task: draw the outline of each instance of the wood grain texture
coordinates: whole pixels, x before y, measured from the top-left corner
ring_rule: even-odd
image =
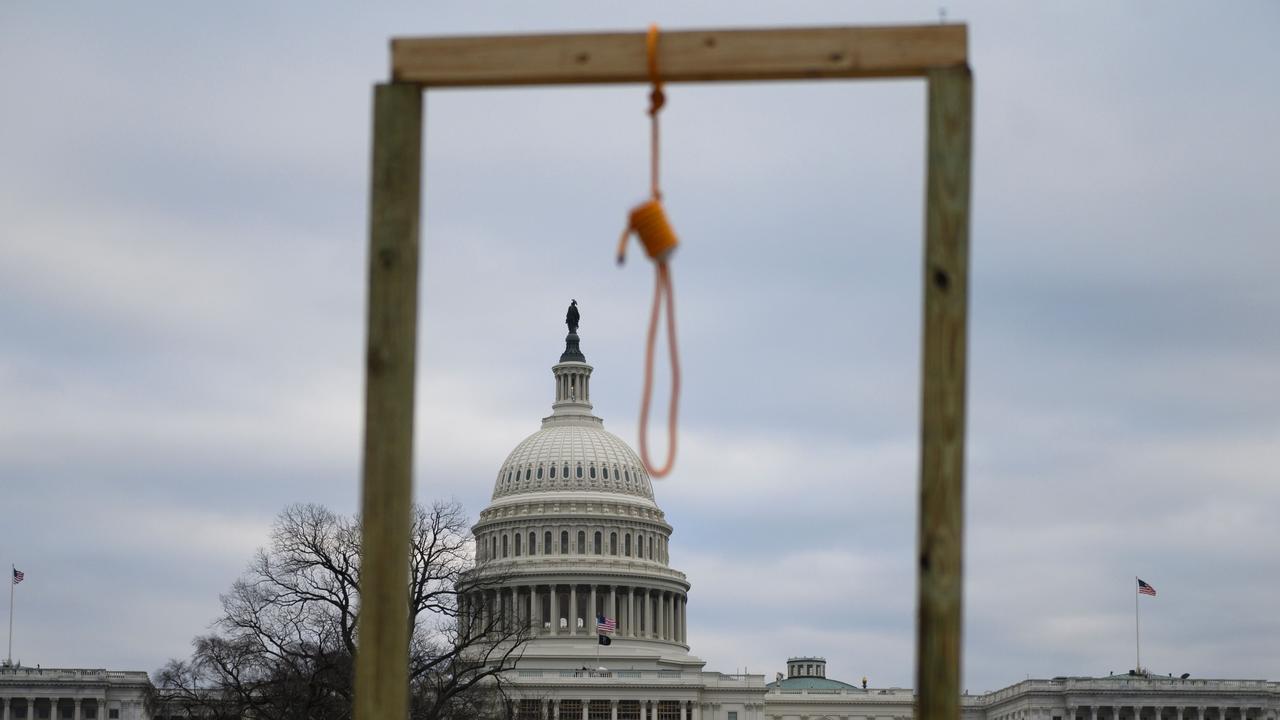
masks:
[[[967,62],[967,26],[943,25],[682,31],[663,32],[659,44],[659,66],[665,82],[738,81],[923,76],[932,68],[962,65]],[[392,39],[392,79],[435,87],[496,86],[511,85],[647,82],[645,32],[620,33],[407,38]]]
[[[422,119],[422,93],[418,85],[388,84],[375,87],[374,102],[367,333],[362,507],[361,594],[354,711],[355,720],[378,720],[407,717],[408,685],[407,597],[411,516],[416,337],[418,286]]]
[[[928,74],[928,127],[922,383],[920,508],[918,541],[917,720],[960,720],[962,628],[963,511],[965,446],[967,324],[972,108],[972,80],[967,66],[932,70]]]

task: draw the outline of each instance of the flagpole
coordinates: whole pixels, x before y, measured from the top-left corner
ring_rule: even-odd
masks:
[[[14,579],[16,576],[16,566],[11,565],[10,586],[11,590],[10,607],[7,660],[7,665],[12,666],[12,646],[13,624],[14,596]]]
[[[1136,652],[1136,664],[1135,671],[1141,673],[1140,652],[1140,624],[1138,590],[1138,585],[1139,579],[1135,576],[1134,596],[1135,598],[1135,630]]]

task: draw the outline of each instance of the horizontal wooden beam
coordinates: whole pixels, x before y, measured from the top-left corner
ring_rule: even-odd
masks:
[[[662,32],[659,44],[659,66],[665,82],[742,81],[924,76],[930,69],[967,64],[967,26],[943,25],[684,31]],[[618,33],[400,38],[391,40],[392,80],[434,87],[540,85],[647,82],[645,32]]]

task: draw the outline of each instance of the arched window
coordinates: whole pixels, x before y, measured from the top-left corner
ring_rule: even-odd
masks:
[[[514,536],[514,555],[517,557],[521,555],[522,547],[522,537],[520,533],[516,533]]]
[[[598,555],[602,554],[602,534],[599,530],[594,533],[594,554]]]
[[[647,540],[648,546],[648,556],[650,560],[655,560],[654,544],[654,540],[652,535],[650,535]]]
[[[508,537],[505,533],[502,536],[502,557],[504,558],[508,556]]]
[[[541,465],[539,465],[537,469],[536,476],[539,481],[543,478],[543,469]]]
[[[569,465],[565,464],[563,467],[563,476],[565,480],[568,480],[570,476],[570,472]]]
[[[608,467],[606,466],[602,466],[602,475],[604,480],[608,480],[609,478]]]
[[[562,531],[561,534],[560,549],[560,553],[564,555],[569,554],[569,535],[568,531]]]
[[[549,530],[544,533],[543,553],[549,555],[553,553],[552,534]]]
[[[553,463],[549,469],[549,475],[550,479],[556,479],[556,468]]]
[[[630,471],[624,471],[624,476],[625,482],[629,485],[631,481],[630,475]]]
[[[617,539],[617,532],[611,532],[610,537],[610,554],[615,556],[618,554]]]
[[[627,557],[631,556],[632,544],[632,538],[630,533],[626,533],[624,537],[624,553]]]
[[[589,477],[594,480],[596,477],[596,469],[593,464],[589,469]]]
[[[509,469],[506,475],[506,480],[509,484],[512,480],[512,471]]]
[[[536,533],[532,531],[528,533],[528,555],[537,555],[536,542]]]
[[[576,552],[579,554],[586,554],[586,537],[585,532],[580,530],[577,534],[577,541]]]
[[[525,478],[523,478],[527,481],[531,479],[531,470],[530,468],[526,468],[525,474]]]
[[[579,464],[576,469],[576,476],[579,480],[583,478],[583,467]]]

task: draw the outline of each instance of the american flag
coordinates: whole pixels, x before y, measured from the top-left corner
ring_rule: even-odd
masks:
[[[1153,596],[1157,596],[1156,590],[1150,585],[1140,579],[1137,579],[1137,593]]]
[[[18,584],[23,581],[25,577],[25,573],[14,568],[13,569],[12,584],[14,585]]]
[[[616,632],[616,619],[606,617],[602,615],[598,615],[597,620],[597,632],[601,634],[610,634]]]

